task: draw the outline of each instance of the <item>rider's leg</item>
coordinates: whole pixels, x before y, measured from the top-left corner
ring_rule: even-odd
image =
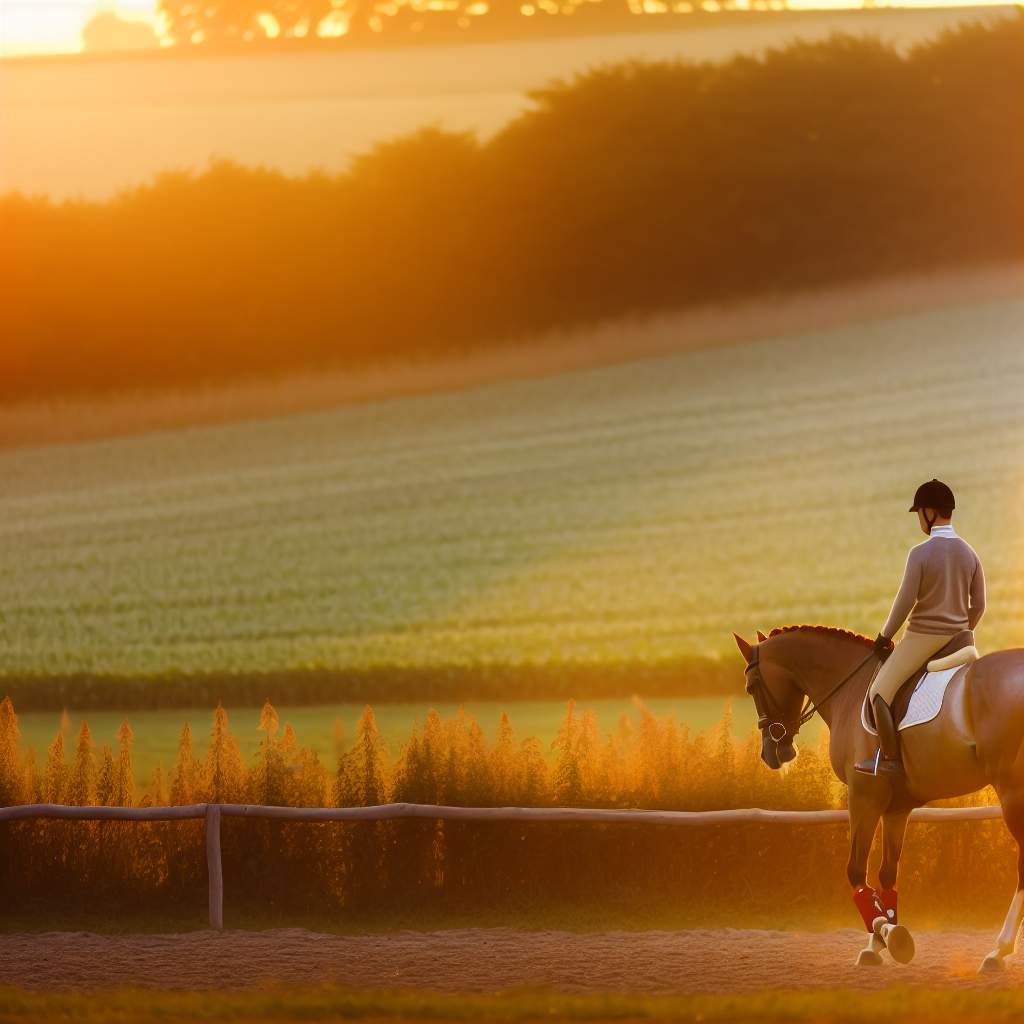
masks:
[[[872,700],[877,696],[881,696],[887,704],[891,704],[904,681],[928,659],[949,642],[954,633],[938,635],[907,632],[880,668],[871,685],[870,692]]]
[[[856,764],[857,770],[872,774],[884,772],[899,773],[902,769],[898,731],[892,717],[891,706],[899,689],[909,676],[931,656],[945,645],[953,634],[933,635],[907,631],[892,653],[879,669],[869,689],[869,699],[876,718],[876,726],[879,736],[879,755]]]

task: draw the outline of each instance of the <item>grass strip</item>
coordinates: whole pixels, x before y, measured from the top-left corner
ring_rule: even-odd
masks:
[[[172,1024],[194,1020],[273,1021],[367,1020],[494,1021],[572,1020],[591,1021],[664,1021],[837,1022],[896,1019],[906,1024],[936,1020],[978,1022],[1020,1020],[1024,1012],[1024,992],[1012,989],[978,990],[891,988],[873,993],[844,990],[806,992],[781,990],[739,995],[652,995],[616,992],[573,995],[545,988],[524,987],[488,993],[453,993],[402,989],[360,990],[329,986],[308,988],[276,987],[244,992],[155,992],[144,988],[71,992],[38,992],[0,987],[0,1023],[71,1019],[83,1023],[151,1020]]]

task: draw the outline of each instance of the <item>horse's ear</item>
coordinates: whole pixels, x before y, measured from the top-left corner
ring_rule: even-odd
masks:
[[[750,662],[753,649],[751,645],[740,636],[734,632],[733,635],[740,652],[748,663]]]
[[[759,643],[767,640],[767,636],[760,630],[758,628],[757,633],[757,638]]]

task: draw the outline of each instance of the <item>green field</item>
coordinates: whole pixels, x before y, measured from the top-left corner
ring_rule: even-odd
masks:
[[[1024,642],[1024,346],[1024,299],[992,302],[451,393],[383,401],[324,412],[0,453],[0,606],[6,683],[77,673],[160,679],[163,687],[192,673],[303,673],[324,669],[369,672],[385,692],[389,672],[509,672],[506,690],[515,695],[515,672],[552,675],[582,668],[682,665],[690,658],[736,658],[730,634],[799,621],[834,623],[874,635],[889,609],[909,546],[922,538],[906,509],[916,484],[934,475],[949,481],[961,499],[956,524],[986,563],[990,608],[978,636],[983,650]],[[283,704],[290,699],[283,683],[269,694]]]

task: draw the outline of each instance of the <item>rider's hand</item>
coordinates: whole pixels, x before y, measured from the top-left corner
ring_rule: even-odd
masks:
[[[894,648],[894,644],[891,638],[885,636],[879,633],[874,642],[874,650],[879,659],[884,662],[892,652]]]

